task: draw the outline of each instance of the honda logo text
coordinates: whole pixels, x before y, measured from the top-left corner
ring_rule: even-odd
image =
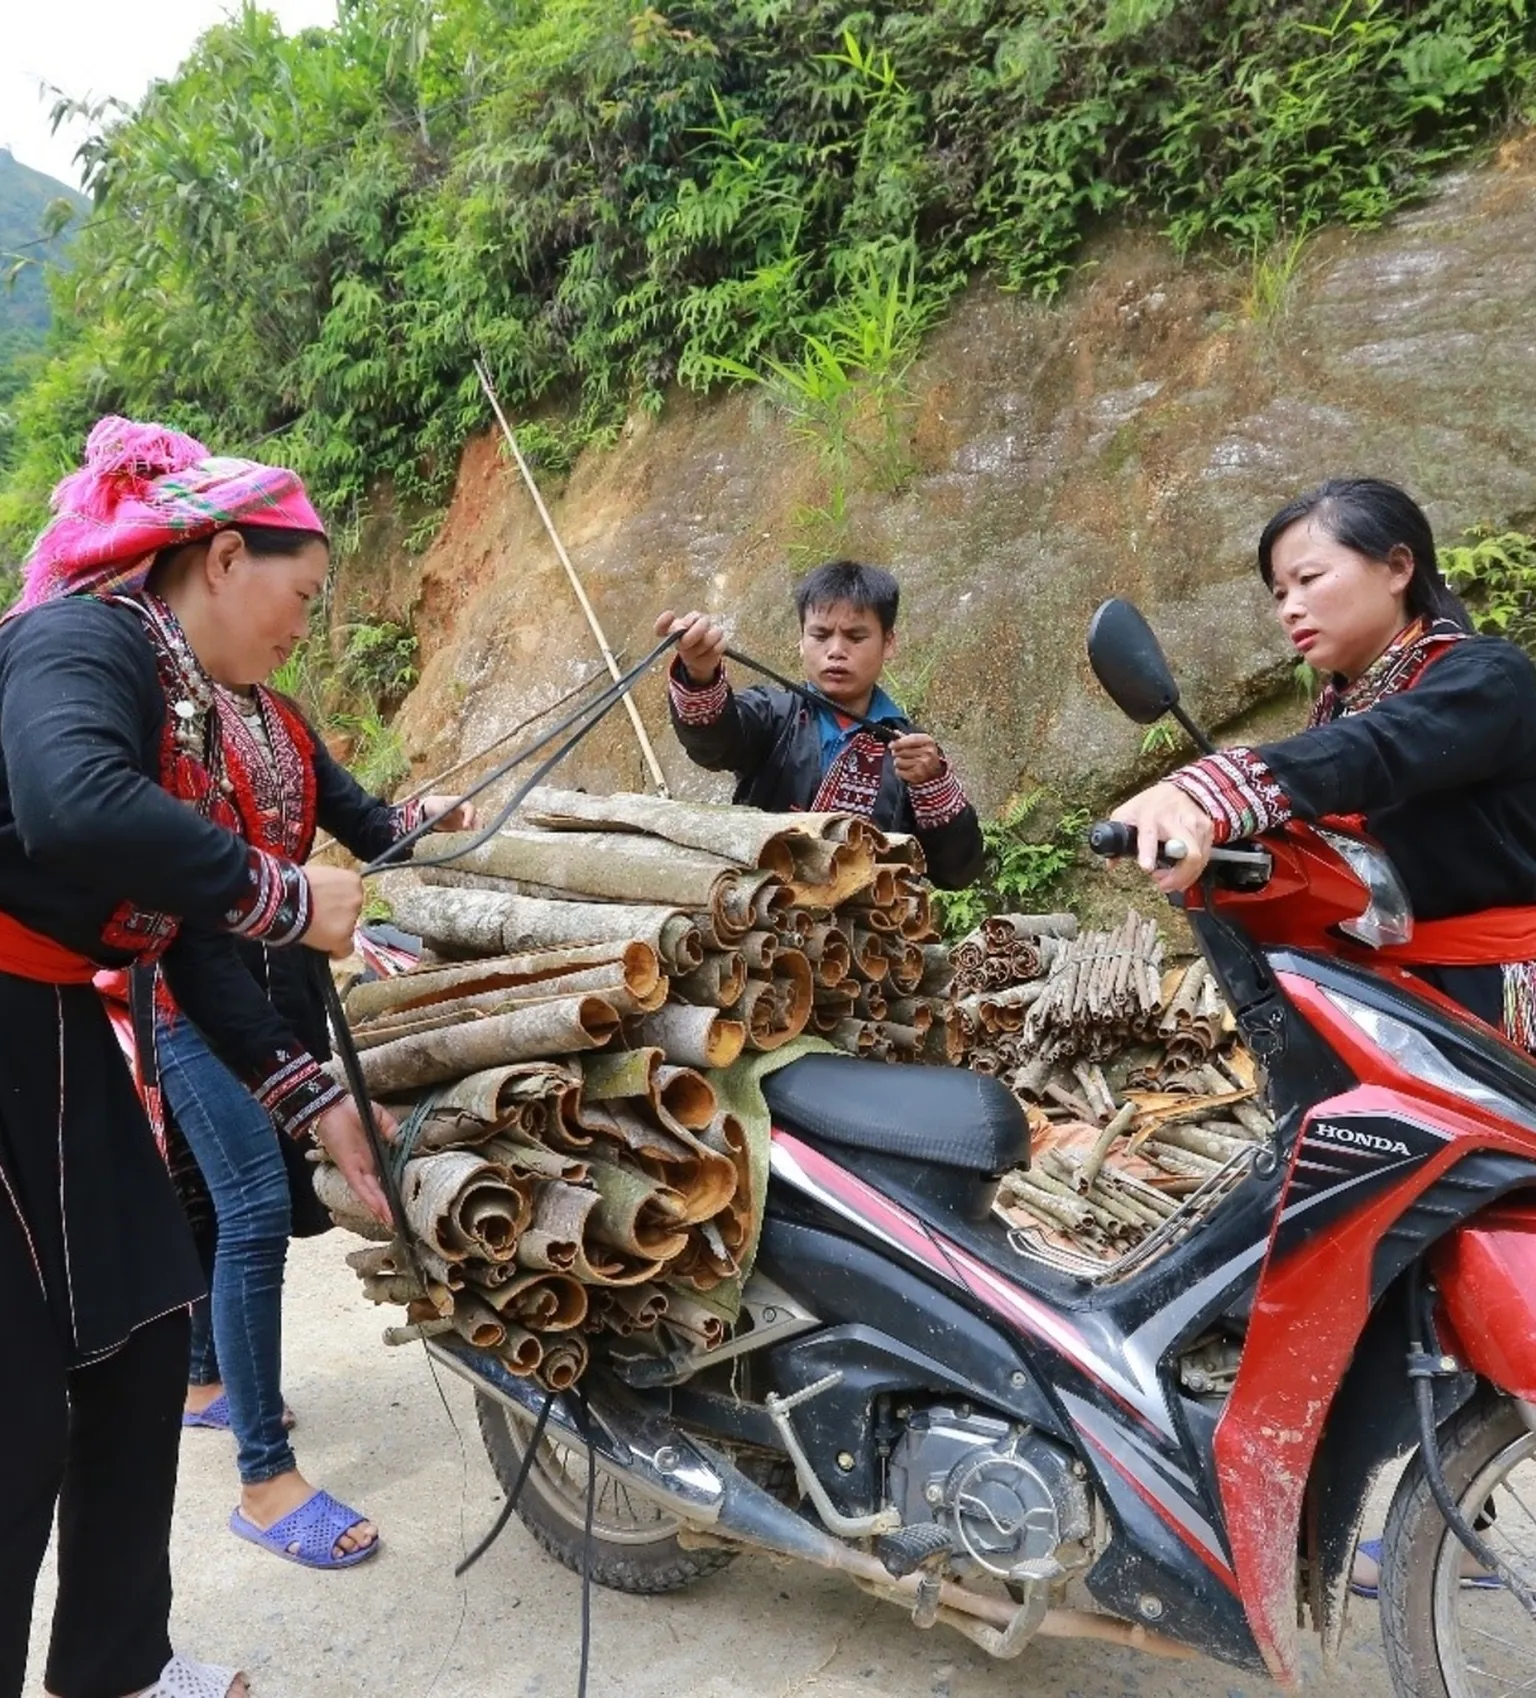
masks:
[[[1337,1123],[1318,1121],[1309,1128],[1309,1135],[1332,1143],[1346,1145],[1379,1154],[1409,1157],[1414,1152],[1402,1141]]]

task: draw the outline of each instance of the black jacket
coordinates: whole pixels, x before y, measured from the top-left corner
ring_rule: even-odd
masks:
[[[678,713],[677,691],[668,691],[674,729],[690,760],[709,770],[729,770],[737,777],[732,801],[771,812],[809,810],[820,790],[823,776],[820,729],[814,712],[803,698],[777,686],[754,686],[738,693],[728,686],[723,711],[710,724],[689,723]],[[907,785],[899,778],[887,752],[871,819],[878,828],[914,834],[924,849],[932,882],[940,888],[957,889],[978,881],[984,871],[984,845],[975,809],[966,801],[959,813],[938,826],[920,826]],[[912,730],[910,721],[898,716],[885,721],[900,733]],[[686,693],[688,687],[675,662],[672,681]]]
[[[1317,726],[1255,751],[1270,768],[1298,817],[1311,820],[1330,813],[1364,815],[1367,829],[1392,859],[1419,919],[1429,920],[1536,903],[1536,667],[1516,645],[1496,637],[1473,637],[1457,643],[1429,665],[1412,687],[1385,698],[1363,712]]]
[[[1429,920],[1473,914],[1485,909],[1536,904],[1536,669],[1524,652],[1503,638],[1475,637],[1457,643],[1430,665],[1413,685],[1365,710],[1258,749],[1299,819],[1357,812],[1395,865],[1418,919]],[[1499,968],[1420,968],[1420,974],[1485,1020],[1501,1024],[1504,979]]]
[[[173,993],[224,1059],[248,1083],[269,1079],[292,1054],[295,1036],[242,966],[235,939],[224,930],[227,913],[247,888],[248,844],[200,816],[158,784],[160,738],[167,708],[152,652],[135,614],[123,607],[90,597],[69,597],[0,623],[0,909],[32,929],[105,966],[128,966],[133,956],[102,941],[108,922],[124,898],[148,910],[185,917],[161,964]]]

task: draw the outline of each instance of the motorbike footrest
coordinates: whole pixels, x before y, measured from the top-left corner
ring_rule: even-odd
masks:
[[[881,1536],[874,1543],[875,1554],[889,1573],[899,1579],[950,1556],[954,1548],[952,1539],[936,1522],[926,1522],[899,1529]]]

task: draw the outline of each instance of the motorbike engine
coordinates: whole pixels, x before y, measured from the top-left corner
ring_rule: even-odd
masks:
[[[1005,1579],[1033,1577],[1043,1559],[1053,1558],[1067,1569],[1088,1561],[1092,1520],[1089,1496],[1070,1450],[1023,1423],[973,1412],[964,1406],[936,1405],[912,1412],[887,1464],[890,1497],[907,1527],[933,1520],[951,1537],[956,1569],[976,1568]]]

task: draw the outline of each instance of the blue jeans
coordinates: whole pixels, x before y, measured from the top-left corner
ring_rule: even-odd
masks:
[[[195,1313],[189,1380],[202,1384],[222,1376],[237,1446],[241,1482],[256,1485],[297,1467],[284,1425],[281,1383],[281,1298],[291,1218],[289,1188],[277,1128],[253,1097],[210,1051],[194,1027],[182,1017],[157,1029],[159,1068],[166,1099],[199,1164],[213,1200],[219,1234],[209,1302],[201,1318]]]

